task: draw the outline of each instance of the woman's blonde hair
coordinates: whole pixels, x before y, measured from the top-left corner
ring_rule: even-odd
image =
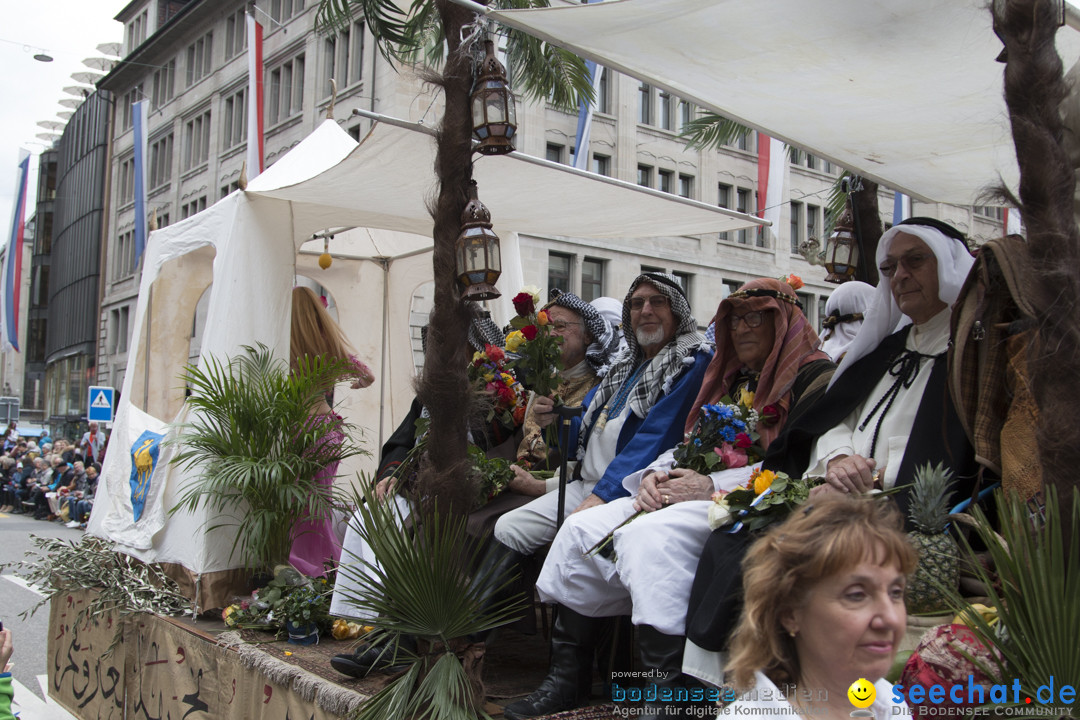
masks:
[[[880,565],[895,565],[906,575],[913,571],[918,557],[904,534],[901,515],[890,502],[832,494],[813,499],[754,543],[743,562],[744,607],[731,641],[728,668],[734,675],[734,685],[741,690],[754,686],[754,671],[761,671],[777,685],[798,682],[800,673],[794,641],[782,625],[782,620],[804,603],[809,592],[823,579],[854,567],[867,558]]]
[[[344,360],[348,360],[353,351],[340,328],[330,315],[319,298],[309,287],[297,286],[292,290],[290,348],[290,367],[296,369],[298,360],[306,355],[310,357],[323,356]]]

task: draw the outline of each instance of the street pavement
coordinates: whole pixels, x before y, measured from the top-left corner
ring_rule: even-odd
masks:
[[[11,661],[15,692],[14,710],[21,710],[21,719],[67,720],[73,717],[48,698],[45,689],[47,685],[47,661],[48,605],[42,606],[33,616],[23,619],[18,616],[42,599],[41,593],[16,575],[12,568],[4,567],[0,581],[0,618],[5,628],[12,630],[14,651]],[[62,523],[32,520],[32,516],[0,513],[0,565],[5,565],[25,559],[25,554],[35,548],[30,536],[55,537],[77,542],[83,534],[82,530],[66,528]]]

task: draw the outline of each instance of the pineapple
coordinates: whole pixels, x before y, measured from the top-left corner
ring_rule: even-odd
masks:
[[[953,472],[940,463],[934,468],[928,463],[916,470],[914,483],[909,502],[909,518],[913,527],[908,536],[919,557],[918,565],[908,584],[906,596],[908,612],[922,614],[946,611],[948,607],[941,587],[957,588],[959,576],[959,549],[955,541],[946,531],[952,494],[950,487]]]

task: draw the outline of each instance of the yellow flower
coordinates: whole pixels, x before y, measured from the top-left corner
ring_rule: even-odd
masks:
[[[491,382],[493,381],[495,376],[493,372],[487,372],[482,376],[485,381],[487,382]]]
[[[480,363],[487,359],[485,353],[478,351],[473,353],[472,362],[475,364]]]
[[[514,377],[508,373],[505,372],[500,374],[501,379],[507,387],[512,387],[516,381]]]
[[[775,472],[768,470],[757,471],[752,477],[753,488],[756,495],[759,495],[767,490],[772,484],[776,477]]]
[[[515,330],[508,335],[506,339],[506,350],[512,352],[516,352],[518,349],[525,341],[524,335],[519,330]]]
[[[753,391],[748,390],[744,387],[739,398],[738,403],[748,408],[752,408],[755,396]]]

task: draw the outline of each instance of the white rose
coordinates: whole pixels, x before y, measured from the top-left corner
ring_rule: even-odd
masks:
[[[732,520],[732,514],[725,499],[714,500],[709,507],[708,516],[708,522],[711,530],[716,530],[729,524]]]

